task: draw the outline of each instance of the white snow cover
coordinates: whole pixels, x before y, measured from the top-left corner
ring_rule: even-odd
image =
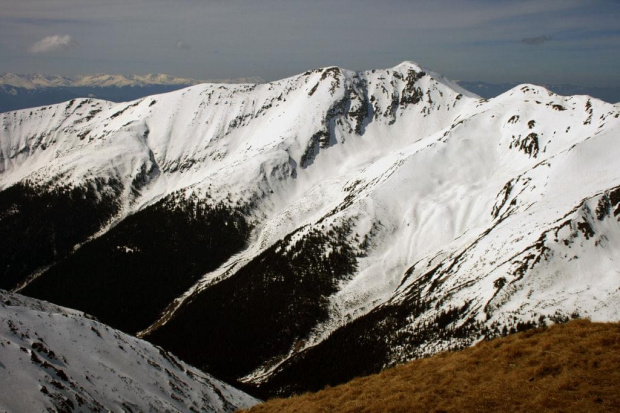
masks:
[[[424,315],[411,321],[412,330],[442,310],[467,305],[467,316],[488,324],[535,320],[542,316],[577,314],[601,320],[620,320],[620,233],[613,191],[620,186],[620,107],[586,96],[562,97],[534,85],[521,85],[492,100],[484,100],[414,63],[408,61],[392,69],[357,72],[331,67],[263,85],[225,85],[205,84],[128,103],[82,100],[36,109],[0,114],[0,189],[24,179],[76,184],[96,176],[115,177],[126,184],[125,207],[119,219],[179,189],[233,203],[254,204],[251,220],[255,227],[249,247],[197,283],[179,302],[233,272],[285,235],[323,218],[326,226],[349,221],[359,237],[370,239],[365,256],[358,258],[358,272],[330,298],[331,319],[315,328],[309,341],[291,348],[291,355],[323,340],[329,332],[387,302],[397,302],[421,284],[421,294],[437,304]],[[142,170],[154,170],[150,182],[137,193],[129,190],[133,178]],[[412,357],[394,348],[394,360]],[[270,371],[264,369],[247,378],[254,381]],[[427,351],[435,352],[445,344],[437,343]]]
[[[146,342],[113,329],[90,318],[82,313],[0,290],[0,386],[2,393],[0,400],[0,411],[15,412],[67,411],[86,412],[99,411],[130,412],[188,412],[220,412],[248,408],[260,401],[180,361],[174,356]]]

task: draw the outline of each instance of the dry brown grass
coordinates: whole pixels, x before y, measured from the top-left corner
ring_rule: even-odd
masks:
[[[444,353],[425,359],[418,360],[371,376],[355,379],[346,384],[287,399],[274,399],[253,408],[251,412],[430,412],[521,411],[525,412],[548,411],[579,412],[620,411],[620,323],[592,323],[586,320],[576,320],[563,325],[556,325],[546,329],[533,330],[482,343],[460,352]]]

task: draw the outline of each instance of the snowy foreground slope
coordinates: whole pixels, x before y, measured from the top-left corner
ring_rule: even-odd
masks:
[[[0,385],[2,392],[0,399],[0,410],[11,412],[74,411],[138,411],[142,412],[231,411],[252,406],[257,400],[180,361],[174,356],[146,342],[127,335],[86,317],[82,313],[0,290]]]
[[[239,380],[264,395],[317,388],[440,350],[466,346],[482,338],[578,316],[600,321],[620,319],[620,108],[586,96],[563,97],[533,85],[522,85],[488,101],[413,63],[406,62],[392,69],[355,72],[332,66],[264,85],[202,85],[122,104],[87,99],[0,115],[0,223],[2,267],[0,286],[93,314],[104,322],[157,343],[199,367],[227,380]]]

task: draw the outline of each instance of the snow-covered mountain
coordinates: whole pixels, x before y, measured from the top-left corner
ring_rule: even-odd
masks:
[[[216,412],[233,411],[257,404],[258,400],[186,364],[162,349],[108,327],[79,312],[0,290],[0,352],[1,384],[0,410],[9,412],[44,411],[88,412],[101,411]]]
[[[408,61],[392,69],[355,72],[331,66],[268,84],[222,85],[204,84],[123,104],[82,98],[58,105],[1,114],[0,147],[0,249],[3,260],[0,286],[94,314],[104,322],[162,345],[204,370],[270,394],[318,388],[426,354],[468,345],[484,337],[578,316],[601,320],[620,320],[620,168],[620,107],[586,96],[562,97],[534,85],[521,85],[496,98],[484,100],[435,73]]]

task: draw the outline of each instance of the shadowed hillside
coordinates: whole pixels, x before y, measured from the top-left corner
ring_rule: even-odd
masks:
[[[287,399],[273,399],[250,410],[252,412],[376,412],[380,411],[401,412],[427,411],[432,412],[470,411],[620,411],[620,323],[592,323],[586,320],[577,320],[561,325],[520,333],[503,338],[484,342],[463,351],[443,353],[429,358],[418,360],[387,370],[375,375],[355,379],[347,384]]]

